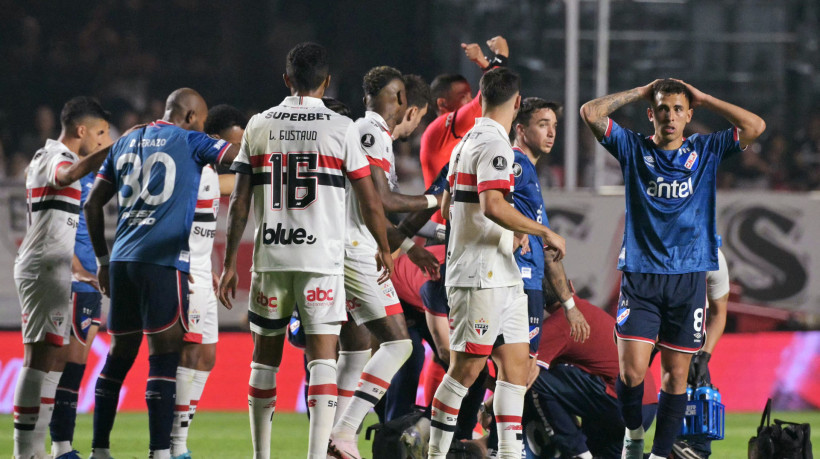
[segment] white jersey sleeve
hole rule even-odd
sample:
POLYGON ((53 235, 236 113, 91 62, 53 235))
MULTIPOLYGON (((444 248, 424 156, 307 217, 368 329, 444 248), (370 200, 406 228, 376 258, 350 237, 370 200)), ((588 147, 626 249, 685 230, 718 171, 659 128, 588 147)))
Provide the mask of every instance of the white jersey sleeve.
POLYGON ((196 206, 189 240, 190 260, 190 273, 196 277, 195 284, 205 279, 210 286, 212 267, 211 255, 216 232, 217 218, 220 201, 220 195, 218 175, 211 166, 203 167, 198 190, 196 206))

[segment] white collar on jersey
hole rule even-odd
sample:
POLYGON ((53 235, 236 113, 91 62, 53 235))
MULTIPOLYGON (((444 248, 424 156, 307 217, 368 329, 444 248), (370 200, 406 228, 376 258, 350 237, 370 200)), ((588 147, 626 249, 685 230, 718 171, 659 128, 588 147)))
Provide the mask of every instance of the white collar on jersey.
POLYGON ((282 105, 297 107, 301 106, 304 107, 325 107, 323 101, 319 98, 310 97, 304 96, 288 96, 283 100, 282 105))
POLYGON ((372 111, 365 111, 365 119, 370 119, 376 122, 388 135, 392 137, 392 135, 389 130, 386 122, 381 115, 376 112, 372 111))
POLYGON ((78 156, 69 149, 66 145, 59 141, 51 139, 46 139, 45 149, 54 149, 66 151, 73 154, 73 155, 78 156))
POLYGON ((501 135, 506 141, 509 145, 509 135, 501 124, 494 120, 490 118, 486 117, 479 117, 475 119, 475 126, 485 126, 492 127, 498 130, 501 135))

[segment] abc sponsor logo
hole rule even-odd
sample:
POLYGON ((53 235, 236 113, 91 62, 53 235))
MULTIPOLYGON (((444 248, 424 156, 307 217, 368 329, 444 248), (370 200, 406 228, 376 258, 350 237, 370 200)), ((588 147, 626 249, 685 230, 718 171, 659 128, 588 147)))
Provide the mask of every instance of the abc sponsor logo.
POLYGON ((318 287, 314 288, 316 289, 309 290, 305 292, 305 298, 306 302, 310 305, 317 305, 320 303, 332 303, 334 299, 333 289, 324 290, 318 287))
POLYGON ((278 306, 277 301, 277 297, 267 297, 263 292, 259 291, 256 296, 255 300, 257 304, 271 308, 275 308, 278 306))

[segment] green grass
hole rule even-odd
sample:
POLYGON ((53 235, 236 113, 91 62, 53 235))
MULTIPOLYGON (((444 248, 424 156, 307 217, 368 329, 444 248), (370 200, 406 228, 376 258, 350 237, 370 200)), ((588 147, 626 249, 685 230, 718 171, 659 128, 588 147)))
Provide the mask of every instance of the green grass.
MULTIPOLYGON (((190 433, 189 446, 195 458, 246 458, 252 456, 248 417, 246 412, 203 412, 197 414, 190 433)), ((273 418, 271 457, 275 459, 288 459, 305 457, 307 447, 308 421, 304 414, 278 413, 273 418)), ((118 413, 112 436, 112 452, 117 459, 142 458, 147 456, 148 448, 147 413, 118 413)), ((713 442, 713 458, 722 459, 745 458, 748 439, 755 433, 760 420, 760 414, 727 414, 726 440, 713 442)), ((812 424, 812 444, 820 448, 820 411, 803 412, 774 413, 772 417, 797 422, 807 422, 812 424)), ((88 415, 79 415, 77 421, 75 447, 86 456, 90 451, 92 417, 88 415)), ((0 456, 10 455, 12 448, 12 420, 10 415, 2 415, 0 419, 0 456)), ((365 441, 362 433, 359 449, 366 457, 370 457, 370 442, 365 441)), ((370 414, 363 425, 368 426, 376 422, 376 415, 370 414)), ((647 438, 652 438, 653 430, 649 431, 647 438)))

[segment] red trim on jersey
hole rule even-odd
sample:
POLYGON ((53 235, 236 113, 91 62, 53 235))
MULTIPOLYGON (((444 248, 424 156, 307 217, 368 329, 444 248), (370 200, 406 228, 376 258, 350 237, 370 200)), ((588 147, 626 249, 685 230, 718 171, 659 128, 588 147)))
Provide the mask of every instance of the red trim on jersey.
POLYGON ((149 124, 149 127, 151 127, 172 126, 174 124, 163 120, 157 120, 153 122, 149 124))
POLYGON ((644 342, 655 345, 655 341, 651 339, 643 337, 626 335, 619 334, 616 330, 615 334, 617 338, 627 340, 644 342))
POLYGON ((733 137, 734 141, 739 141, 739 132, 737 127, 734 127, 733 130, 733 137))
POLYGON ((63 185, 57 176, 58 171, 62 168, 63 165, 72 165, 73 163, 69 161, 65 161, 58 163, 58 164, 55 169, 55 175, 54 179, 57 184, 62 186, 63 185))
POLYGON ((63 337, 59 335, 47 332, 45 337, 45 341, 55 346, 62 347, 64 343, 63 341, 63 337))
POLYGON ((392 305, 390 305, 385 307, 386 316, 396 315, 399 314, 403 313, 403 311, 400 303, 396 303, 392 305))
POLYGON ((255 398, 272 398, 276 396, 277 392, 275 387, 271 389, 259 389, 249 385, 248 395, 255 398))
POLYGON ((203 335, 200 333, 195 333, 189 332, 184 334, 183 341, 186 342, 200 344, 202 343, 203 335))
POLYGON ((478 184, 478 193, 491 189, 495 189, 501 191, 505 194, 509 193, 510 189, 510 180, 492 180, 488 181, 485 181, 478 184))
POLYGON ((220 151, 218 155, 216 160, 216 164, 220 164, 223 156, 224 156, 225 152, 229 149, 232 144, 229 142, 225 141, 225 145, 224 146, 220 151))
POLYGON ((337 395, 337 384, 321 384, 319 385, 309 385, 308 390, 308 396, 321 395, 337 395))
POLYGON ((613 124, 613 122, 611 118, 609 118, 607 128, 604 134, 604 137, 608 137, 610 136, 613 124))
POLYGON ((331 169, 341 170, 343 167, 343 160, 340 158, 324 155, 318 154, 318 166, 331 169))
POLYGON ((366 158, 367 158, 370 165, 378 167, 389 173, 390 171, 390 162, 386 159, 382 158, 380 159, 374 158, 366 154, 366 158))
POLYGON ((459 409, 451 407, 445 404, 438 399, 433 397, 432 407, 453 415, 459 415, 459 409))
POLYGON ((213 204, 216 199, 206 199, 202 200, 197 200, 196 208, 199 209, 208 208, 212 208, 213 204))
POLYGON ((350 390, 338 389, 338 396, 347 397, 353 397, 355 393, 355 391, 350 390))
POLYGON ((252 168, 264 167, 269 166, 269 161, 272 154, 263 154, 261 155, 254 155, 249 158, 249 161, 252 168))
POLYGON ((385 389, 389 387, 390 383, 375 376, 367 373, 363 372, 360 378, 363 380, 379 386, 385 389))
POLYGON ((522 416, 508 415, 504 415, 496 414, 495 419, 497 423, 519 423, 519 425, 522 421, 522 416))
POLYGON ((19 414, 35 414, 39 413, 40 408, 39 405, 35 407, 25 407, 13 405, 13 412, 19 414))
POLYGON ((104 175, 100 173, 99 172, 96 176, 96 178, 101 179, 109 183, 112 183, 110 179, 104 175))
POLYGON ((473 186, 477 185, 477 174, 459 173, 455 174, 456 178, 456 183, 460 185, 473 186))
POLYGON ((667 348, 681 352, 688 353, 693 353, 698 351, 702 348, 699 347, 695 348, 690 348, 669 344, 671 343, 662 342, 658 342, 658 346, 666 347, 667 348))
POLYGON ((492 345, 484 345, 475 343, 467 342, 465 348, 464 352, 472 354, 481 355, 490 355, 492 352, 492 345))
POLYGON ((451 189, 454 187, 455 175, 449 175, 448 178, 447 178, 450 189, 451 189))
POLYGON ((37 198, 47 196, 63 196, 79 200, 81 199, 81 190, 73 188, 65 188, 59 189, 49 186, 29 189, 30 197, 37 198))
POLYGON ((347 172, 347 175, 350 179, 355 180, 363 178, 371 175, 369 166, 365 166, 357 170, 347 172))

